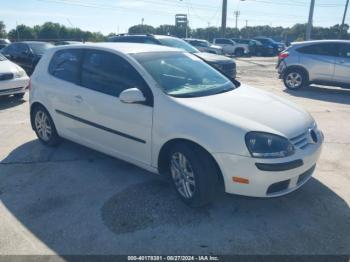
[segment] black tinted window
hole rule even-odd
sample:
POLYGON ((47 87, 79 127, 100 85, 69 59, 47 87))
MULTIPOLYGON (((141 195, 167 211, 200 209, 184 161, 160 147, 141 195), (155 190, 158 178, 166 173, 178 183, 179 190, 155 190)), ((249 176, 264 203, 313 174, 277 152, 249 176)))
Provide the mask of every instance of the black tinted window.
POLYGON ((123 90, 136 87, 145 92, 145 83, 143 79, 133 67, 125 60, 117 55, 102 51, 96 51, 86 51, 82 67, 81 85, 90 89, 106 94, 118 97, 123 90))
POLYGON ((20 54, 24 54, 29 52, 29 47, 25 44, 19 43, 17 46, 17 52, 20 54))
POLYGON ((314 44, 303 47, 297 49, 298 52, 306 54, 317 55, 334 56, 338 56, 339 54, 339 44, 335 43, 322 43, 318 44, 314 44))
POLYGON ((51 62, 49 66, 49 72, 54 76, 60 79, 70 82, 74 83, 78 83, 79 75, 79 62, 81 58, 82 51, 77 49, 65 49, 67 50, 63 50, 56 52, 56 53, 52 59, 51 62))
POLYGON ((230 40, 226 39, 217 39, 215 42, 215 43, 220 44, 232 44, 232 42, 230 40))
POLYGON ((12 44, 6 47, 2 50, 2 53, 7 54, 12 54, 17 53, 18 45, 19 44, 12 44))

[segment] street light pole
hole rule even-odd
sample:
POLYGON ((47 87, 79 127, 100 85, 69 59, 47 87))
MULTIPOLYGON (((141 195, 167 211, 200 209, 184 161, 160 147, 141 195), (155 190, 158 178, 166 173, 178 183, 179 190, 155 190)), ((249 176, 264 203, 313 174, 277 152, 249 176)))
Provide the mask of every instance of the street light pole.
POLYGON ((222 17, 221 32, 223 37, 225 36, 226 28, 227 12, 227 0, 223 0, 222 9, 222 17))
POLYGON ((235 27, 237 31, 238 28, 238 18, 240 15, 240 11, 235 11, 234 14, 236 19, 235 22, 236 20, 235 27))
POLYGON ((306 39, 307 41, 311 39, 311 35, 313 19, 314 9, 315 4, 315 0, 311 0, 310 7, 308 23, 307 28, 306 35, 306 39))
POLYGON ((349 0, 347 0, 345 8, 343 17, 341 26, 340 31, 340 37, 342 37, 344 28, 345 22, 346 17, 349 3, 349 0))

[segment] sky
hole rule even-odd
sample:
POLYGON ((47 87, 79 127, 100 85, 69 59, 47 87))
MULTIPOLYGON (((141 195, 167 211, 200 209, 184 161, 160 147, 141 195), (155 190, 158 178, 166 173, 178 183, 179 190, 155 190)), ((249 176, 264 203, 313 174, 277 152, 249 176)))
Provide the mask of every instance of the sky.
MULTIPOLYGON (((211 26, 220 26, 222 0, 97 0, 0 0, 0 21, 4 22, 8 31, 16 27, 16 23, 32 26, 48 21, 60 23, 68 27, 78 27, 82 29, 106 34, 111 33, 126 33, 129 27, 136 24, 140 24, 143 18, 145 24, 156 26, 175 23, 175 14, 179 13, 188 15, 191 28, 195 28, 211 26)), ((239 10, 238 27, 258 25, 283 26, 291 26, 297 23, 307 23, 310 0, 228 0, 228 18, 227 27, 235 27, 235 19, 234 12, 239 10)), ((315 0, 314 26, 329 26, 341 23, 346 0, 315 0)), ((350 23, 350 17, 345 21, 350 23)))

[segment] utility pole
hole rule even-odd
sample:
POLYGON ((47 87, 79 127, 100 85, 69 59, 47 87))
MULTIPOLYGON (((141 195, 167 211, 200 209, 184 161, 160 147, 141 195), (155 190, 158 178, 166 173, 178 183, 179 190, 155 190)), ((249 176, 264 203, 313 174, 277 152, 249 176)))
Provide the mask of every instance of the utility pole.
POLYGON ((306 39, 307 41, 311 39, 311 35, 313 19, 314 9, 315 4, 315 0, 311 0, 310 7, 308 23, 307 28, 306 35, 306 39))
POLYGON ((222 9, 222 16, 221 33, 224 38, 225 36, 226 29, 227 13, 227 0, 223 0, 222 9))
POLYGON ((340 38, 342 37, 344 28, 345 22, 346 17, 349 3, 349 0, 347 0, 345 8, 343 17, 341 26, 340 31, 340 38))
POLYGON ((235 11, 234 14, 236 18, 235 22, 236 20, 235 27, 237 31, 238 28, 238 18, 240 15, 240 11, 235 11))
POLYGON ((248 26, 248 20, 245 20, 246 24, 246 29, 248 26))

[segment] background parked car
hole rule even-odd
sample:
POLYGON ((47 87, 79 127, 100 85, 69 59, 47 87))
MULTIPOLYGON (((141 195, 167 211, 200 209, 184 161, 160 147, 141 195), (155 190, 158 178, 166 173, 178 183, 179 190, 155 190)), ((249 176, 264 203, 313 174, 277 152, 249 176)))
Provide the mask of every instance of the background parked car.
POLYGON ((285 44, 278 42, 277 42, 271 38, 265 37, 255 37, 254 40, 256 40, 260 42, 262 44, 266 51, 266 55, 273 55, 271 56, 277 55, 281 52, 286 48, 285 44))
POLYGON ((215 53, 213 54, 223 55, 223 48, 219 46, 211 44, 207 40, 197 39, 192 39, 187 38, 189 39, 183 39, 190 44, 195 47, 202 52, 215 53))
POLYGON ((113 42, 121 42, 142 43, 149 44, 162 45, 182 49, 186 51, 195 55, 208 63, 218 69, 227 76, 231 78, 236 78, 236 63, 231 59, 221 55, 212 54, 204 52, 201 52, 197 49, 185 41, 181 39, 175 37, 159 35, 136 35, 120 34, 122 35, 113 36, 108 39, 108 41, 113 42))
POLYGON ((8 60, 7 58, 0 54, 0 96, 4 96, 13 95, 18 99, 22 99, 25 93, 25 91, 29 84, 29 78, 23 69, 19 66, 8 60))
POLYGON ((8 39, 0 39, 0 51, 2 49, 11 43, 8 39))
POLYGON ((249 54, 249 46, 246 44, 240 44, 230 39, 224 38, 217 38, 213 40, 213 42, 214 44, 222 47, 225 54, 239 56, 241 56, 249 54))
POLYGON ((268 52, 267 48, 258 41, 253 39, 241 39, 233 38, 232 40, 240 44, 244 44, 248 45, 249 49, 249 53, 250 55, 259 56, 264 56, 268 54, 268 52))
POLYGON ((289 89, 296 90, 313 83, 323 85, 332 85, 342 87, 350 87, 350 41, 344 40, 321 40, 317 41, 311 41, 294 43, 286 50, 279 55, 278 70, 281 79, 283 79, 285 86, 289 89))
POLYGON ((27 73, 29 76, 34 70, 36 65, 46 50, 54 46, 54 45, 44 42, 27 41, 21 42, 12 43, 7 46, 0 51, 8 59, 22 67, 27 73))

